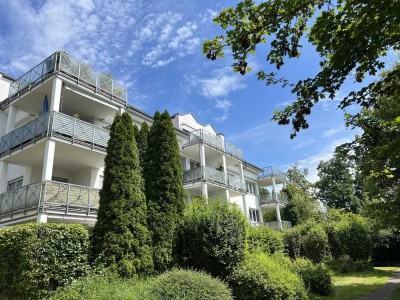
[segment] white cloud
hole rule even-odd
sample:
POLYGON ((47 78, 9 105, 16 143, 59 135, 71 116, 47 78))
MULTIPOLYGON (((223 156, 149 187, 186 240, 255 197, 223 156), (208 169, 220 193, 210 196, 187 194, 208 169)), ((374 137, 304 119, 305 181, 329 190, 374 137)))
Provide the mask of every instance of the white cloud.
POLYGON ((322 133, 322 137, 330 137, 340 131, 340 128, 332 128, 328 130, 327 130, 322 133))
POLYGON ((308 139, 304 141, 299 142, 291 149, 297 149, 305 147, 311 144, 315 143, 316 140, 312 138, 313 139, 308 139))
POLYGON ((232 106, 232 102, 226 99, 217 99, 216 98, 214 107, 218 109, 222 110, 223 114, 220 116, 213 119, 218 122, 222 122, 228 118, 229 116, 229 110, 231 107, 232 106))
POLYGON ((322 160, 326 161, 332 158, 334 152, 336 147, 340 145, 351 141, 354 137, 345 137, 334 140, 320 151, 319 153, 312 155, 306 157, 298 162, 301 168, 307 168, 309 171, 308 179, 312 182, 316 182, 319 178, 317 172, 317 167, 322 160))

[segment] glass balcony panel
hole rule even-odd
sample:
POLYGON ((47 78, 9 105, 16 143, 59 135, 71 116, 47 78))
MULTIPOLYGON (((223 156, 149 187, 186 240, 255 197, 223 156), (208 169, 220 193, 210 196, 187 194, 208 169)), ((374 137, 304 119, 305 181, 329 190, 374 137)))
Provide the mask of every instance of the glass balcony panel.
POLYGON ((3 217, 9 217, 14 214, 24 212, 28 210, 44 210, 48 209, 60 211, 66 214, 81 213, 88 213, 92 209, 98 208, 99 198, 99 190, 89 187, 53 181, 43 181, 28 185, 9 193, 0 194, 0 219, 3 217))
POLYGON ((262 169, 264 170, 260 173, 258 177, 261 178, 270 176, 274 176, 282 180, 282 181, 286 181, 286 173, 272 166, 269 166, 262 169))
POLYGON ((236 146, 228 142, 225 142, 225 152, 230 155, 237 158, 242 159, 243 157, 242 150, 236 146))
POLYGON ((236 176, 228 176, 228 186, 233 189, 238 190, 245 190, 245 186, 244 182, 238 177, 236 176))
POLYGON ((224 173, 209 167, 202 167, 204 168, 205 178, 207 181, 211 181, 222 184, 226 184, 225 180, 225 176, 224 173))

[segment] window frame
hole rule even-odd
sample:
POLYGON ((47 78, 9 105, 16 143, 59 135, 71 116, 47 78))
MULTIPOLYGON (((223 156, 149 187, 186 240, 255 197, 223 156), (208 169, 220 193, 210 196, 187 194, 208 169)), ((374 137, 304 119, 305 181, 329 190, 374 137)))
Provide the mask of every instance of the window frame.
POLYGON ((23 176, 21 176, 19 177, 14 179, 7 182, 7 193, 10 193, 15 191, 19 189, 23 186, 23 176), (11 190, 11 186, 13 186, 14 185, 19 187, 12 189, 14 190, 11 190), (20 185, 18 186, 17 182, 18 184, 20 181, 20 185))

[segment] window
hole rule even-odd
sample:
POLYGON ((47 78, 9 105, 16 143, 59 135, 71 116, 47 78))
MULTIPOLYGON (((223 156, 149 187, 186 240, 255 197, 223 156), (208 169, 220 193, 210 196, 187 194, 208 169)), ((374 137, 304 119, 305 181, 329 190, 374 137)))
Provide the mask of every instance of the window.
POLYGON ((252 194, 256 194, 256 187, 255 183, 247 181, 246 182, 247 192, 252 194))
POLYGON ((17 190, 22 187, 23 179, 23 177, 18 177, 20 178, 17 178, 8 182, 7 191, 8 192, 13 192, 17 190))
POLYGON ((55 181, 64 183, 68 183, 68 179, 67 178, 63 178, 54 176, 52 177, 52 181, 55 181))
POLYGON ((196 162, 197 161, 190 160, 190 169, 200 168, 198 167, 200 167, 200 163, 196 162))
POLYGON ((249 210, 250 220, 253 222, 260 222, 260 218, 259 211, 258 209, 254 209, 250 208, 249 210))

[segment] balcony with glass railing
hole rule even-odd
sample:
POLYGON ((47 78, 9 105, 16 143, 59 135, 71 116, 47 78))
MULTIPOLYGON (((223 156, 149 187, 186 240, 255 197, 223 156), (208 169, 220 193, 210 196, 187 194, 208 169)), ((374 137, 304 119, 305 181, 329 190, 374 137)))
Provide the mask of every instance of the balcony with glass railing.
POLYGON ((287 197, 285 194, 281 193, 275 193, 274 192, 267 194, 263 195, 259 195, 259 203, 261 207, 266 206, 273 204, 277 204, 278 203, 283 205, 287 203, 287 197))
MULTIPOLYGON (((265 222, 264 225, 274 229, 276 230, 280 230, 279 222, 277 221, 274 221, 270 222, 265 222)), ((290 221, 281 221, 282 226, 282 230, 288 230, 292 228, 292 225, 290 221)))
POLYGON ((74 59, 64 52, 56 52, 33 68, 16 80, 10 85, 8 98, 1 102, 0 103, 0 108, 4 105, 8 105, 18 97, 27 92, 39 84, 44 82, 48 78, 54 75, 58 75, 72 80, 79 85, 81 85, 113 101, 126 105, 127 103, 127 88, 114 80, 109 76, 96 71, 89 65, 74 59))
POLYGON ((102 128, 62 113, 53 111, 44 114, 22 126, 1 137, 0 144, 0 157, 10 154, 15 151, 19 150, 41 139, 49 137, 56 137, 67 141, 73 144, 77 144, 92 149, 102 151, 106 151, 107 145, 109 138, 109 131, 102 128))
POLYGON ((233 176, 229 176, 227 180, 225 178, 225 174, 222 172, 212 168, 205 166, 204 167, 200 167, 184 171, 183 176, 183 180, 184 184, 197 182, 201 181, 205 181, 211 183, 217 184, 229 189, 240 191, 245 191, 245 185, 243 181, 239 177, 233 176))
POLYGON ((97 210, 99 206, 99 190, 90 187, 53 181, 42 181, 24 186, 14 191, 0 194, 0 223, 5 219, 9 219, 18 216, 34 212, 47 212, 51 211, 59 214, 70 215, 77 215, 96 216, 97 210))
POLYGON ((263 168, 261 173, 259 173, 258 178, 261 179, 270 177, 274 177, 280 182, 285 182, 286 180, 286 173, 282 171, 277 168, 272 166, 268 166, 268 167, 263 168))
POLYGON ((183 146, 186 147, 191 145, 197 143, 201 142, 209 146, 225 153, 235 158, 239 159, 243 158, 242 150, 236 146, 228 142, 224 142, 221 136, 215 135, 207 131, 202 129, 198 129, 189 133, 189 136, 185 142, 183 146))

